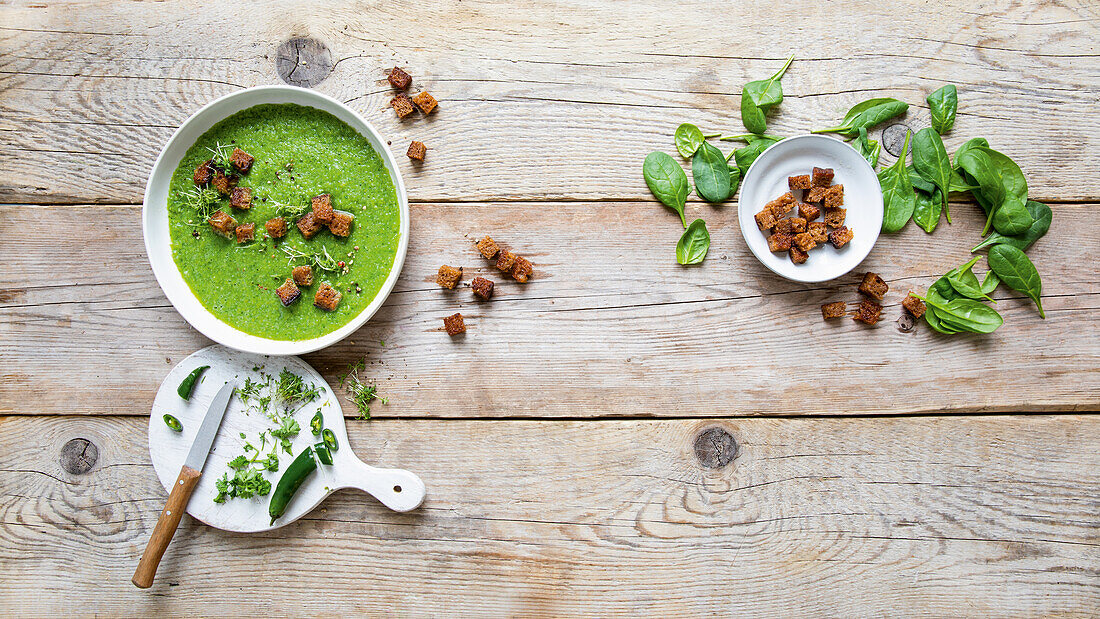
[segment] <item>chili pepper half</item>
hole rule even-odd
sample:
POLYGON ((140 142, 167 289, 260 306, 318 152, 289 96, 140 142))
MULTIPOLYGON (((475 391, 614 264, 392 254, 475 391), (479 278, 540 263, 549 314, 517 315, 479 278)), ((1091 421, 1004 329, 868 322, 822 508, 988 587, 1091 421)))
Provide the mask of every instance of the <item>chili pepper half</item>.
POLYGON ((320 463, 326 465, 332 465, 333 461, 331 453, 324 442, 319 442, 314 445, 315 452, 320 463))
POLYGON ((312 433, 315 437, 321 434, 323 426, 323 416, 320 410, 319 410, 312 419, 310 423, 312 433))
POLYGON ((317 467, 313 448, 307 446, 290 464, 280 479, 275 489, 272 493, 269 505, 270 524, 274 523, 285 511, 291 499, 304 481, 317 467))
POLYGON ((331 429, 324 429, 322 433, 324 444, 333 452, 338 451, 339 447, 337 440, 334 433, 331 429))
POLYGON ((170 414, 164 414, 163 417, 164 422, 168 428, 176 432, 180 432, 183 430, 183 426, 181 422, 174 416, 170 414))
POLYGON ((204 371, 211 366, 208 365, 195 368, 191 373, 187 375, 180 384, 177 390, 179 396, 185 400, 189 400, 194 387, 198 379, 204 371))

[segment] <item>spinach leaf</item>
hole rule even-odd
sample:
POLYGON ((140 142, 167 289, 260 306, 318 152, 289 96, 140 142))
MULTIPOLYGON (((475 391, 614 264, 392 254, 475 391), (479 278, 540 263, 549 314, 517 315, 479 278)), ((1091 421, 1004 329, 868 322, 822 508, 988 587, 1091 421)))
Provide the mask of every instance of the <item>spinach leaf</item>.
MULTIPOLYGON (((918 131, 914 138, 914 142, 912 155, 914 167, 919 174, 936 185, 943 196, 948 197, 953 173, 950 159, 939 135, 931 128, 925 128, 918 131)), ((949 224, 951 222, 946 201, 944 201, 944 213, 949 224)))
POLYGON ((1030 297, 1035 303, 1041 317, 1045 319, 1045 313, 1041 304, 1041 279, 1037 270, 1025 253, 1013 245, 999 244, 990 248, 988 255, 989 266, 992 270, 1005 285, 1030 297))
POLYGON ((977 300, 984 298, 995 303, 995 301, 982 291, 982 286, 972 269, 977 260, 971 260, 966 264, 953 270, 946 275, 949 284, 958 294, 968 298, 977 300))
POLYGON ((860 127, 869 129, 875 125, 907 112, 908 104, 893 98, 875 98, 860 103, 852 107, 847 113, 840 124, 835 126, 814 130, 810 133, 838 133, 846 137, 851 138, 856 136, 860 127))
POLYGON ((741 179, 741 173, 739 168, 735 165, 729 166, 727 158, 727 166, 729 170, 730 183, 729 198, 733 197, 739 187, 741 179))
POLYGON ((697 264, 702 262, 706 256, 710 245, 710 236, 703 219, 696 219, 686 229, 676 245, 677 263, 684 265, 697 264))
POLYGON ((927 98, 930 110, 932 127, 941 135, 950 131, 954 124, 958 105, 957 90, 953 84, 948 84, 930 94, 927 98))
POLYGON ((692 172, 696 193, 701 197, 709 202, 722 202, 730 196, 730 177, 729 168, 725 157, 718 148, 708 143, 703 143, 692 159, 692 172))
POLYGON ((930 184, 932 191, 930 194, 920 190, 915 192, 915 206, 913 216, 913 220, 924 230, 928 233, 932 233, 937 226, 942 212, 943 204, 942 197, 938 190, 930 184))
POLYGON ((867 130, 865 127, 860 127, 857 138, 853 143, 856 150, 866 159, 873 169, 877 166, 881 149, 880 142, 868 139, 867 130))
POLYGON ((939 279, 928 289, 926 303, 927 303, 925 317, 927 323, 935 330, 942 333, 949 334, 957 333, 958 331, 943 324, 939 319, 934 307, 929 301, 937 301, 943 303, 956 299, 960 297, 949 284, 946 276, 939 279))
POLYGON ((684 210, 689 189, 687 175, 678 163, 668 154, 659 151, 655 151, 646 156, 643 166, 643 175, 650 190, 663 204, 677 212, 680 217, 683 226, 687 227, 684 210))
POLYGON ((781 79, 793 60, 792 54, 780 69, 768 79, 749 82, 743 87, 741 95, 741 113, 744 126, 751 132, 755 134, 762 134, 766 129, 766 112, 772 107, 780 103, 783 97, 781 79))
POLYGON ((907 130, 903 148, 903 155, 891 166, 878 173, 878 177, 883 194, 884 212, 882 227, 883 232, 892 233, 900 231, 908 222, 913 214, 915 206, 915 194, 905 162, 910 135, 907 130))
POLYGON ((916 295, 924 300, 927 306, 934 308, 936 318, 942 327, 952 329, 956 332, 991 333, 1003 324, 1003 318, 994 310, 981 302, 966 298, 959 298, 948 301, 916 295))
POLYGON ((777 142, 777 140, 762 138, 751 142, 746 146, 734 151, 733 156, 740 171, 741 178, 745 178, 744 177, 752 163, 769 147, 777 142))
POLYGON ((1025 251, 1048 231, 1052 221, 1052 212, 1048 205, 1029 199, 1025 207, 1033 218, 1033 222, 1023 234, 1009 236, 1003 235, 998 232, 993 232, 970 251, 974 252, 998 244, 1008 244, 1025 251))
POLYGON ((765 134, 759 134, 750 133, 746 134, 740 134, 720 137, 719 141, 741 141, 749 143, 762 139, 766 139, 774 141, 779 141, 785 138, 784 137, 765 134))
POLYGON ((675 130, 674 139, 677 150, 682 157, 687 158, 691 158, 705 141, 705 137, 701 131, 696 125, 689 123, 683 123, 675 130))
POLYGON ((1024 234, 1034 221, 1026 207, 1028 196, 1028 188, 1026 179, 1018 165, 1005 155, 988 147, 980 147, 980 150, 987 153, 1004 189, 1004 200, 993 210, 991 221, 993 229, 1005 235, 1024 234))
POLYGON ((918 173, 911 163, 907 168, 909 172, 911 182, 914 188, 922 191, 928 194, 936 193, 936 186, 918 173))
POLYGON ((999 277, 991 270, 986 273, 985 279, 981 283, 980 288, 981 292, 986 295, 991 295, 996 290, 1000 283, 999 277))

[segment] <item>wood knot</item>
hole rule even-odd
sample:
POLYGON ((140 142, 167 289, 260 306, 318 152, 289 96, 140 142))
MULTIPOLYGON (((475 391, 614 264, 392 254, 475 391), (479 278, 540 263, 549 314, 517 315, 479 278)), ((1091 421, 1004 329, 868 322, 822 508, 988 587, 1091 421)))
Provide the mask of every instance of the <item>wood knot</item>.
POLYGON ((914 317, 907 312, 903 312, 897 321, 897 328, 900 333, 910 333, 914 331, 916 325, 914 317))
POLYGON ((326 79, 333 69, 331 53, 325 45, 316 39, 299 37, 291 39, 281 44, 277 50, 275 62, 277 71, 282 80, 290 85, 307 88, 312 87, 326 79))
POLYGON ((694 442, 694 449, 696 457, 704 467, 713 469, 725 467, 739 455, 739 447, 733 436, 727 431, 720 427, 711 427, 699 433, 694 442))
POLYGON ((906 134, 911 129, 908 125, 901 123, 896 123, 889 126, 884 129, 881 137, 881 143, 883 147, 887 152, 896 157, 901 158, 906 134))
POLYGON ((60 463, 63 469, 72 474, 83 474, 91 470, 98 460, 98 447, 89 440, 84 438, 76 438, 69 441, 61 448, 60 463))

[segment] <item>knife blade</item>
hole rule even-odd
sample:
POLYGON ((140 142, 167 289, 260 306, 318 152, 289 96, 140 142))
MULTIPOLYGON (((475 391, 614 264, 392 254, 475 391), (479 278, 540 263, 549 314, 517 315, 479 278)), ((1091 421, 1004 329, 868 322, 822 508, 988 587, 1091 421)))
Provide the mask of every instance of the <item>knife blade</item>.
POLYGON ((190 498, 202 475, 202 470, 220 426, 235 388, 234 383, 226 383, 213 398, 202 421, 176 481, 173 485, 165 507, 162 511, 132 579, 133 584, 140 588, 147 588, 151 586, 161 559, 179 524, 190 498))

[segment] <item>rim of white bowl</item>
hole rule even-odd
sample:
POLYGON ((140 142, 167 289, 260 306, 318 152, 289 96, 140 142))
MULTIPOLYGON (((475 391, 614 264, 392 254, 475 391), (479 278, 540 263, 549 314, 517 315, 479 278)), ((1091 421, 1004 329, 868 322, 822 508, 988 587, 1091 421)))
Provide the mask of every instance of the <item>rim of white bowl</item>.
POLYGON ((358 113, 340 101, 317 91, 288 85, 269 85, 249 88, 229 93, 206 104, 181 124, 162 148, 151 170, 145 191, 142 213, 143 236, 148 259, 161 289, 180 315, 194 328, 210 339, 233 349, 251 353, 282 356, 304 354, 335 344, 353 333, 378 312, 392 291, 403 267, 409 242, 410 218, 406 188, 394 157, 381 134, 358 113), (167 192, 171 177, 186 151, 201 135, 215 124, 237 112, 266 103, 293 103, 329 112, 365 137, 382 158, 394 184, 400 213, 399 240, 397 251, 386 280, 366 308, 341 327, 319 337, 301 340, 277 340, 249 334, 227 324, 204 307, 182 277, 172 255, 167 219, 167 192), (154 230, 153 208, 163 211, 163 229, 154 230), (164 241, 154 248, 153 240, 164 241))

